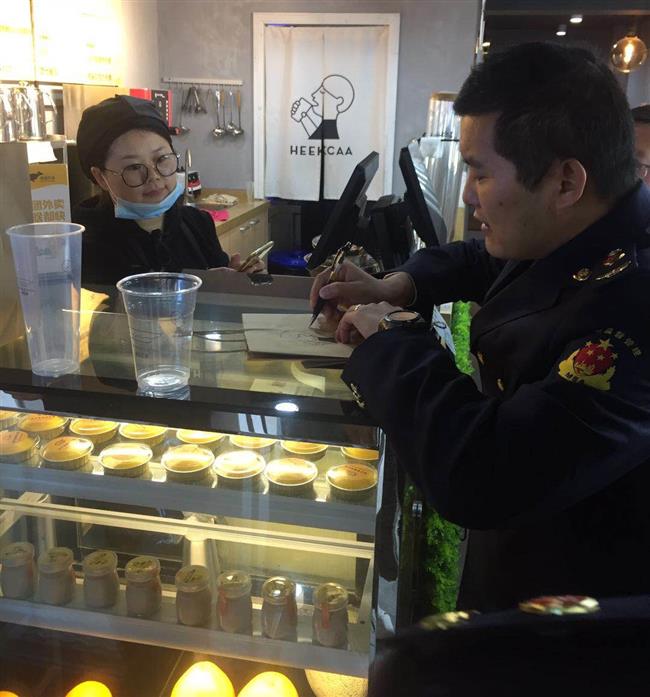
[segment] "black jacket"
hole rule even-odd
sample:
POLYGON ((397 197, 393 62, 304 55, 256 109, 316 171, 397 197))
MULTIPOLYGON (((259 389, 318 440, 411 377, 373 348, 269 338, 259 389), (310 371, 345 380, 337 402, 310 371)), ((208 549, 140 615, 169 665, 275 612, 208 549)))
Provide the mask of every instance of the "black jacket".
POLYGON ((472 530, 459 603, 464 608, 495 609, 511 607, 521 599, 542 594, 574 593, 601 596, 650 593, 650 233, 650 189, 640 184, 611 211, 571 241, 538 262, 499 262, 491 258, 479 242, 455 243, 419 252, 402 267, 416 282, 419 309, 430 310, 431 303, 471 299, 482 306, 471 324, 471 347, 480 365, 482 393, 468 376, 461 374, 434 336, 397 329, 375 334, 355 349, 343 377, 387 433, 401 462, 443 516, 472 530))
POLYGON ((195 208, 181 205, 181 198, 165 213, 162 233, 155 231, 150 233, 139 227, 135 221, 115 218, 112 204, 105 202, 99 197, 94 197, 83 202, 73 209, 72 220, 86 227, 82 237, 82 285, 107 285, 112 286, 125 276, 153 271, 180 271, 186 268, 205 269, 229 265, 229 258, 220 246, 213 221, 207 213, 195 208))

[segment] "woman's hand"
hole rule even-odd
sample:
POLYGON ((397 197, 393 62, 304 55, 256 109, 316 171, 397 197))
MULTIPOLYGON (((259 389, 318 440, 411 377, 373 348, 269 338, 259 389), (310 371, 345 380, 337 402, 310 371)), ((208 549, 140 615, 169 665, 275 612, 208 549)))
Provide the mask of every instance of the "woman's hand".
POLYGON ((350 344, 357 344, 377 332, 379 323, 384 316, 393 311, 403 309, 383 301, 379 303, 372 303, 363 305, 359 304, 354 305, 347 310, 340 319, 336 332, 335 337, 339 343, 350 344))

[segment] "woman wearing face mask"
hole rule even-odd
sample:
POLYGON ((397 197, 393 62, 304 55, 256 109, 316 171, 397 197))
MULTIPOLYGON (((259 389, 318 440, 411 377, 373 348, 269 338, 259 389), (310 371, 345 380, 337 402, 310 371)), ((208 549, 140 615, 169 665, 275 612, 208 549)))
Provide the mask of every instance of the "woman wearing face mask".
POLYGON ((179 271, 186 268, 218 268, 237 270, 241 263, 238 253, 231 258, 221 249, 212 219, 205 211, 182 205, 183 186, 177 179, 178 157, 174 151, 167 126, 151 102, 129 96, 115 96, 85 110, 78 129, 77 144, 80 163, 85 174, 103 189, 101 194, 79 204, 73 211, 73 221, 84 225, 82 261, 82 284, 113 285, 125 276, 153 271, 179 271))

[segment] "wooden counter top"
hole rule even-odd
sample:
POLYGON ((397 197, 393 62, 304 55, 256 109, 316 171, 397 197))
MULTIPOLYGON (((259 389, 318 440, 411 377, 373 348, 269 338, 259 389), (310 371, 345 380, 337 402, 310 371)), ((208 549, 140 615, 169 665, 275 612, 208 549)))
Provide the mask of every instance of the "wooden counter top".
MULTIPOLYGON (((262 199, 257 199, 249 204, 246 200, 246 190, 217 189, 203 188, 201 194, 201 198, 203 198, 213 194, 228 194, 238 198, 239 203, 231 207, 224 209, 229 212, 229 218, 227 221, 215 222, 215 226, 219 235, 220 235, 240 225, 247 220, 266 211, 269 207, 269 201, 262 199)), ((201 199, 200 199, 195 202, 198 207, 201 207, 201 199)))

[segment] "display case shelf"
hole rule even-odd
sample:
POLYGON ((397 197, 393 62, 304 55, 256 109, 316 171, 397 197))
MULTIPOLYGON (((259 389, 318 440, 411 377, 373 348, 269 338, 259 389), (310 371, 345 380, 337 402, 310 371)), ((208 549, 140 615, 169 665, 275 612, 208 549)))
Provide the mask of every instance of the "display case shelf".
MULTIPOLYGON (((346 650, 329 648, 312 644, 311 614, 298 609, 298 640, 294 642, 269 639, 256 632, 252 636, 226 633, 219 630, 214 619, 211 627, 191 627, 178 624, 176 617, 175 600, 171 593, 164 591, 161 609, 152 620, 127 616, 124 588, 120 592, 118 602, 113 608, 101 611, 92 611, 84 608, 82 587, 80 581, 76 587, 73 599, 67 606, 55 606, 29 601, 14 600, 0 597, 0 621, 105 638, 238 658, 249 657, 259 661, 298 668, 307 668, 367 678, 370 657, 361 648, 369 646, 370 628, 367 624, 349 624, 349 646, 346 650)), ((260 610, 258 601, 254 604, 253 619, 255 628, 260 626, 260 610)))
POLYGON ((152 479, 146 480, 104 476, 97 462, 92 474, 30 467, 3 463, 0 469, 0 487, 8 490, 36 492, 87 500, 146 506, 249 519, 262 519, 274 522, 370 535, 374 535, 376 514, 374 502, 365 504, 323 500, 322 490, 316 500, 237 490, 160 481, 164 475, 160 466, 151 465, 152 479))

